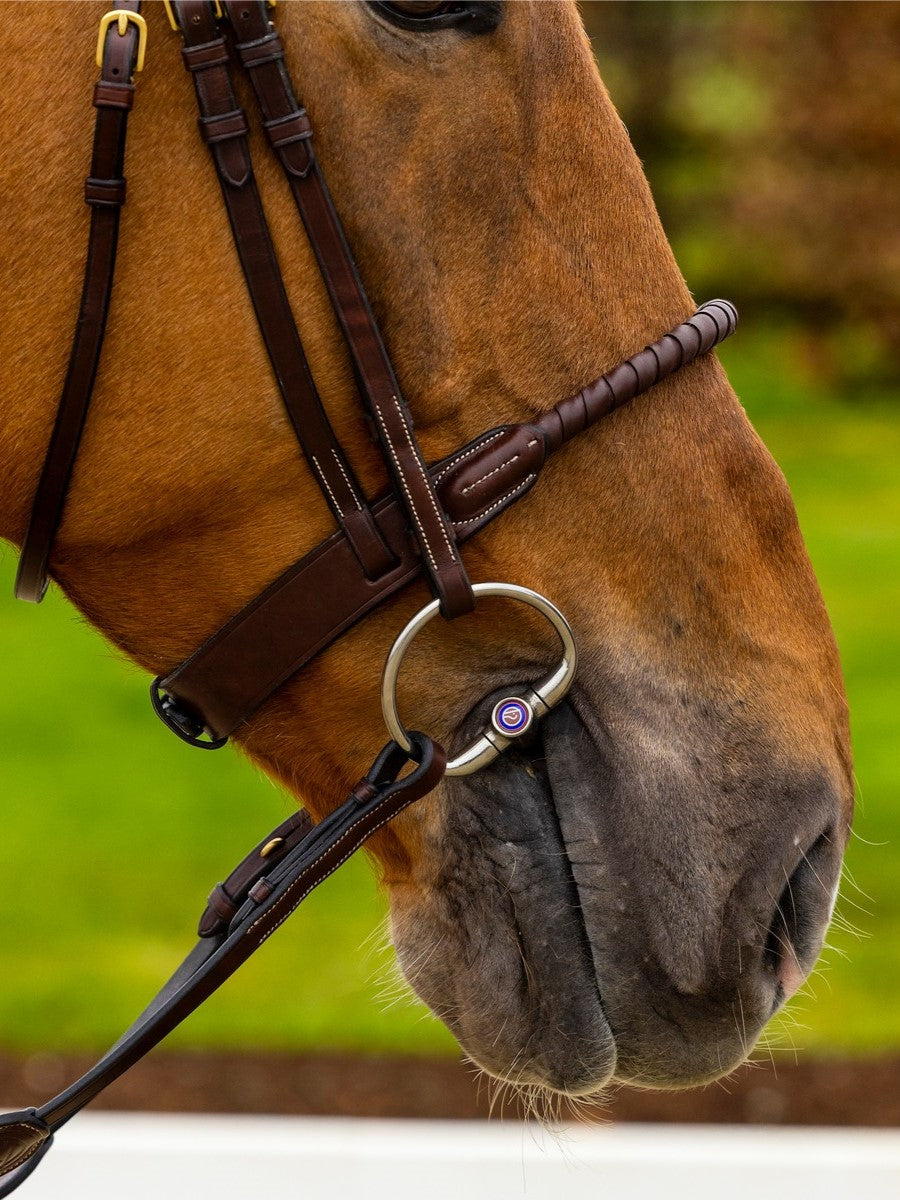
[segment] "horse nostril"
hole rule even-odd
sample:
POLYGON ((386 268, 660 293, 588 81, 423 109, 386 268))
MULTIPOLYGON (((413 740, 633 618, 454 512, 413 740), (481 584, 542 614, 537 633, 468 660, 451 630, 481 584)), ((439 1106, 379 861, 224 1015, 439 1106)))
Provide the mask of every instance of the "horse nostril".
POLYGON ((776 1004, 790 997, 802 983, 818 956, 834 904, 840 857, 833 828, 828 827, 804 854, 801 850, 801 858, 793 873, 789 876, 778 900, 763 950, 763 963, 778 979, 776 1004))

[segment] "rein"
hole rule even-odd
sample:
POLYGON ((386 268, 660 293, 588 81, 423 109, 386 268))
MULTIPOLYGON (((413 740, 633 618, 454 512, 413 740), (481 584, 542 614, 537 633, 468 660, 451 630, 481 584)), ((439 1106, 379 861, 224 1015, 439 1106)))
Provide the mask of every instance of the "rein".
MULTIPOLYGON (((199 926, 199 942, 141 1016, 94 1068, 43 1107, 0 1116, 0 1197, 11 1194, 48 1151, 55 1131, 169 1033, 224 982, 279 927, 310 892, 398 812, 434 789, 445 773, 464 774, 484 767, 563 698, 577 670, 577 648, 567 620, 549 600, 522 586, 469 581, 459 546, 531 490, 551 453, 606 415, 706 353, 735 330, 737 313, 729 301, 710 301, 665 336, 529 422, 496 426, 437 464, 427 464, 313 147, 310 119, 294 93, 281 42, 264 0, 165 3, 172 27, 183 37, 182 57, 197 95, 200 133, 210 152, 259 327, 293 431, 336 521, 336 532, 275 579, 184 662, 151 685, 152 707, 172 731, 192 745, 210 750, 222 746, 284 682, 374 608, 424 573, 436 598, 403 629, 387 658, 381 702, 392 738, 341 807, 316 825, 301 809, 264 839, 211 894, 199 926), (448 765, 443 749, 425 735, 405 730, 397 713, 395 687, 402 656, 420 628, 437 613, 452 620, 473 610, 478 595, 499 595, 529 604, 545 616, 560 638, 564 656, 558 666, 533 687, 498 702, 481 736, 448 765), (294 320, 253 172, 248 143, 249 121, 232 88, 232 69, 237 66, 249 76, 265 132, 289 184, 351 358, 355 391, 375 433, 392 485, 390 493, 372 503, 365 497, 319 397, 294 320)), ((84 284, 69 364, 19 563, 16 597, 37 603, 46 593, 53 548, 90 403, 111 298, 121 209, 125 201, 124 156, 134 74, 143 66, 147 33, 139 1, 131 0, 103 16, 98 39, 95 138, 85 197, 92 214, 84 284)))

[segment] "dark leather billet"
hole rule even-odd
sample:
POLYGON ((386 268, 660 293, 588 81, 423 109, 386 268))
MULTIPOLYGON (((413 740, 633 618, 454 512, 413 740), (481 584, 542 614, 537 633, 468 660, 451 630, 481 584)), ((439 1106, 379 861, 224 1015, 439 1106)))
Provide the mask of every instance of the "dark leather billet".
POLYGON ((226 2, 224 7, 235 34, 235 53, 249 76, 269 139, 283 168, 351 356, 361 396, 371 414, 389 474, 420 550, 423 568, 446 618, 456 617, 474 609, 474 596, 457 546, 454 527, 438 500, 414 433, 412 417, 403 397, 342 227, 314 153, 308 116, 296 98, 284 58, 284 49, 273 28, 264 0, 226 2))
POLYGON ((185 41, 182 57, 194 83, 200 115, 199 131, 211 151, 241 265, 272 368, 288 414, 311 471, 366 576, 376 578, 391 567, 393 559, 379 531, 352 468, 341 447, 323 407, 298 334, 252 168, 248 138, 249 124, 233 90, 226 41, 219 33, 211 7, 204 2, 178 3, 177 8, 185 41))
MULTIPOLYGON (((130 21, 121 36, 114 21, 106 33, 100 80, 94 88, 93 103, 97 110, 90 172, 85 185, 85 199, 92 212, 83 288, 68 367, 45 460, 32 503, 31 514, 18 565, 15 589, 17 598, 39 604, 47 590, 51 551, 61 520, 98 367, 112 293, 121 208, 125 200, 124 160, 128 117, 135 93, 131 81, 137 60, 140 33, 130 21)), ((131 0, 118 6, 120 10, 138 12, 140 4, 131 0)))

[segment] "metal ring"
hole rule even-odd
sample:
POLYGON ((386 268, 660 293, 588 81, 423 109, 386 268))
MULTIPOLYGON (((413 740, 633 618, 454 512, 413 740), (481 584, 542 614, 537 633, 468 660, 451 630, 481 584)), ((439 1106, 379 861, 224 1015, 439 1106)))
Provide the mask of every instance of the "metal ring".
MULTIPOLYGON (((557 607, 536 591, 517 585, 493 582, 473 584, 475 597, 497 597, 515 600, 529 605, 544 615, 558 634, 563 650, 562 661, 538 683, 526 689, 523 696, 510 695, 495 705, 490 723, 478 738, 447 765, 446 775, 469 775, 495 759, 518 737, 525 733, 535 719, 541 719, 564 697, 574 679, 578 660, 577 646, 569 623, 557 607)), ((398 635, 386 659, 381 682, 381 700, 384 719, 392 738, 405 750, 412 748, 409 736, 400 719, 397 706, 397 685, 401 664, 407 650, 418 633, 439 611, 439 601, 434 600, 418 612, 398 635)))

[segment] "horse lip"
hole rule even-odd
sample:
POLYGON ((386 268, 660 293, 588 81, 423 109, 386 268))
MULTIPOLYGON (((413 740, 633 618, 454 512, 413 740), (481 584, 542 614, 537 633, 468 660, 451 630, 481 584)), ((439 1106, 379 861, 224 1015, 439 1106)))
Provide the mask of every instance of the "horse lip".
MULTIPOLYGON (((454 814, 449 835, 457 850, 481 873, 484 887, 493 882, 489 876, 502 874, 507 911, 479 917, 497 923, 493 943, 513 935, 523 981, 517 1018, 522 1036, 519 1044, 504 1045, 504 1030, 485 1025, 473 1028, 451 1014, 440 1013, 441 1004, 432 1004, 458 1036, 468 1054, 489 1074, 572 1096, 595 1094, 614 1078, 617 1058, 614 1036, 605 1009, 576 884, 543 757, 541 725, 509 750, 493 765, 478 774, 447 781, 450 811, 454 814)), ((509 684, 481 700, 465 721, 459 737, 468 737, 498 700, 511 693, 509 684)))

